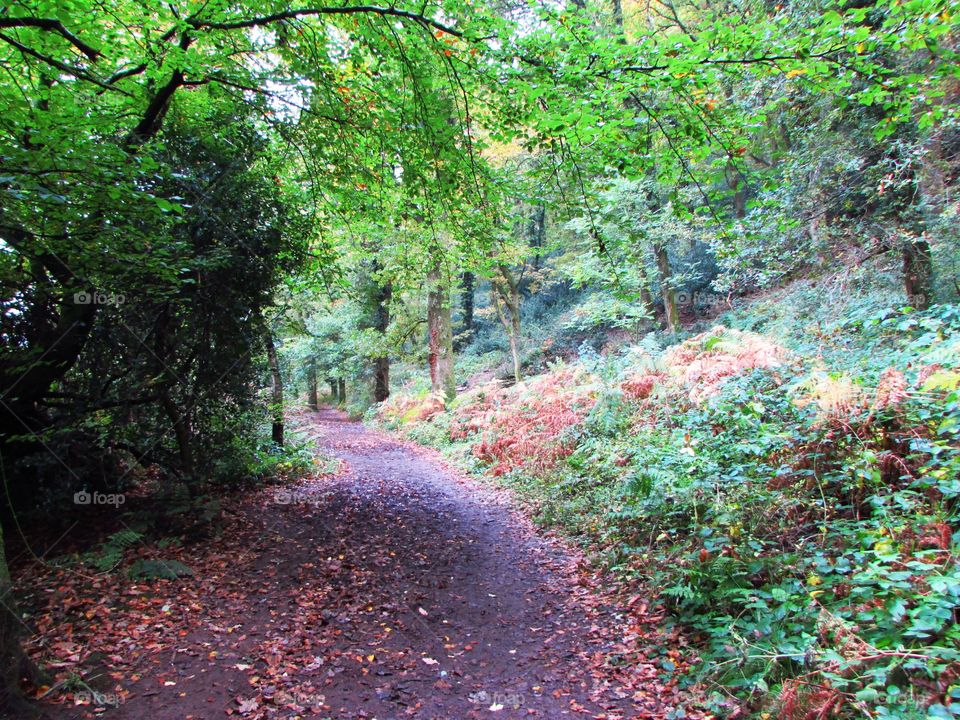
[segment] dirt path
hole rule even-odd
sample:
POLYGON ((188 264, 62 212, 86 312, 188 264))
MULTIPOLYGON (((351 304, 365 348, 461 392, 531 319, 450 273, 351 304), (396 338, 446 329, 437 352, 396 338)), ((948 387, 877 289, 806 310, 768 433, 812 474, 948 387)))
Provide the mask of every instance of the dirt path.
MULTIPOLYGON (((655 665, 632 668, 633 691, 621 689, 603 663, 610 645, 597 623, 609 622, 577 578, 575 560, 560 544, 543 539, 495 493, 457 476, 429 454, 370 430, 330 409, 310 416, 304 427, 324 452, 342 460, 343 473, 278 492, 252 519, 243 541, 249 552, 229 562, 210 590, 163 606, 183 620, 171 622, 165 637, 123 673, 106 658, 104 675, 123 686, 122 697, 110 697, 110 682, 102 686, 103 717, 119 720, 244 717, 255 718, 406 718, 455 720, 474 718, 665 718, 668 711, 655 665), (636 682, 638 675, 651 681, 646 691, 636 682)), ((55 708, 56 718, 94 717, 94 705, 55 708)))

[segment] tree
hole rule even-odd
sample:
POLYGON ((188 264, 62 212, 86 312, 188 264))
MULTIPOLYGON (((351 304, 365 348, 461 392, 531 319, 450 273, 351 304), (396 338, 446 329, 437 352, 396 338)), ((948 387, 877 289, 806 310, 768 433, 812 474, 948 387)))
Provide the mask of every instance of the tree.
POLYGON ((496 274, 491 281, 491 287, 494 305, 498 316, 508 336, 514 379, 517 383, 521 381, 521 330, 519 282, 505 265, 497 265, 496 274))
POLYGON ((379 262, 375 257, 372 262, 369 277, 358 281, 363 296, 364 316, 359 329, 371 328, 376 333, 380 340, 381 349, 372 358, 374 382, 374 398, 377 403, 388 399, 390 392, 390 359, 386 339, 390 324, 390 305, 393 293, 392 281, 383 275, 379 262))
POLYGON ((590 259, 590 263, 580 263, 575 279, 608 287, 615 295, 636 303, 652 318, 654 314, 653 292, 658 289, 664 330, 673 335, 679 328, 678 289, 700 279, 701 271, 690 249, 710 238, 702 219, 683 202, 689 203, 694 210, 698 209, 696 191, 673 193, 676 201, 671 200, 669 188, 647 180, 637 181, 616 180, 611 182, 598 182, 594 190, 596 209, 592 215, 573 219, 567 227, 585 243, 584 250, 590 259), (675 272, 670 259, 671 254, 684 259, 682 272, 675 272))
POLYGON ((283 382, 275 345, 272 335, 268 332, 265 342, 267 350, 268 363, 271 379, 271 406, 272 420, 271 437, 275 444, 282 447, 284 443, 284 413, 283 382))
POLYGON ((318 383, 316 364, 315 361, 311 359, 308 363, 308 375, 307 379, 308 399, 308 408, 315 413, 319 408, 318 383))
MULTIPOLYGON (((276 3, 205 5, 189 15, 165 3, 118 3, 107 18, 96 3, 76 2, 49 16, 47 7, 33 3, 5 9, 0 17, 0 98, 6 110, 0 136, 0 223, 4 348, 0 358, 0 449, 6 463, 46 450, 37 438, 61 430, 67 438, 91 412, 114 410, 107 442, 134 454, 136 464, 158 463, 185 482, 205 475, 200 463, 219 454, 199 452, 225 426, 236 432, 250 392, 254 361, 264 353, 265 316, 277 278, 302 260, 302 251, 274 222, 285 214, 279 206, 296 207, 282 225, 290 233, 313 242, 318 197, 356 179, 352 166, 316 187, 337 147, 367 149, 376 127, 383 137, 429 135, 414 124, 394 123, 414 105, 414 84, 375 79, 403 77, 415 63, 451 71, 452 43, 468 42, 461 30, 439 19, 439 7, 355 6, 292 8, 276 3), (91 351, 91 337, 104 342, 112 356, 91 351), (260 191, 269 183, 278 202, 272 203, 260 191), (301 155, 307 133, 313 153, 301 155), (370 92, 370 79, 385 92, 370 92)), ((0 617, 5 668, 16 667, 15 612, 0 617)), ((412 172, 434 137, 399 142, 412 172)), ((457 48, 466 60, 455 72, 469 76, 472 56, 457 48)), ((320 239, 309 250, 320 259, 329 250, 320 239)))
POLYGON ((436 261, 427 276, 427 313, 428 359, 432 391, 436 395, 448 403, 453 400, 456 394, 456 382, 454 372, 453 340, 449 290, 443 267, 436 261))
MULTIPOLYGON (((0 445, 15 507, 24 506, 33 482, 60 494, 85 484, 123 485, 119 462, 160 472, 164 486, 195 494, 226 476, 214 448, 240 446, 251 417, 271 422, 275 444, 283 444, 283 386, 306 381, 310 406, 317 407, 317 377, 328 378, 337 401, 387 398, 392 358, 427 359, 433 391, 449 402, 456 392, 450 294, 461 281, 464 332, 472 332, 474 281, 487 279, 509 344, 514 377, 522 377, 521 309, 536 268, 551 258, 546 226, 567 228, 561 267, 568 277, 611 298, 616 322, 636 326, 658 313, 670 334, 680 327, 678 291, 700 285, 742 290, 770 283, 826 256, 839 235, 898 255, 905 293, 920 308, 932 301, 941 202, 930 150, 936 129, 956 120, 956 16, 948 1, 774 5, 760 0, 696 3, 660 0, 633 9, 616 0, 502 8, 448 3, 308 6, 278 2, 205 3, 190 11, 160 2, 100 4, 77 0, 56 7, 32 0, 0 10, 0 101, 5 109, 0 132, 0 335, 0 445), (55 463, 62 448, 86 449, 66 473, 55 463), (272 403, 255 391, 269 377, 272 403)), ((0 614, 0 654, 6 668, 18 667, 16 611, 0 614)), ((9 590, 9 573, 0 552, 0 595, 9 590)))
POLYGON ((471 342, 474 331, 474 309, 475 275, 472 271, 466 271, 461 274, 460 306, 461 314, 461 321, 456 337, 455 349, 459 350, 471 342))

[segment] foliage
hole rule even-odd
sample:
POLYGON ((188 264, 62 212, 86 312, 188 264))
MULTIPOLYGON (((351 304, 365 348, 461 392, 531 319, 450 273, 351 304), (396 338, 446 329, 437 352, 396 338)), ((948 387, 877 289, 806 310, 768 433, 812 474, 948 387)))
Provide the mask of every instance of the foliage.
POLYGON ((170 559, 145 559, 141 558, 134 562, 129 569, 128 572, 132 578, 151 580, 156 579, 176 580, 181 577, 193 575, 193 571, 181 562, 170 559))
POLYGON ((143 538, 142 533, 126 528, 110 535, 102 544, 98 552, 89 554, 87 560, 100 572, 112 571, 123 562, 125 551, 139 543, 143 538))
MULTIPOLYGON (((678 621, 700 639, 703 662, 697 678, 733 693, 754 710, 801 718, 832 711, 842 716, 912 717, 951 716, 952 670, 960 655, 953 619, 960 604, 955 536, 958 453, 957 353, 960 323, 955 306, 941 306, 921 314, 910 310, 884 312, 857 326, 864 348, 881 338, 899 352, 894 366, 884 354, 844 372, 831 372, 815 360, 806 361, 766 339, 718 327, 656 355, 641 350, 619 357, 583 359, 599 382, 591 409, 565 438, 564 453, 551 456, 542 440, 528 444, 505 437, 503 452, 480 455, 492 474, 501 475, 534 504, 543 523, 559 524, 606 549, 607 563, 656 592, 678 621)), ((527 393, 479 388, 451 412, 449 441, 474 443, 480 428, 502 428, 499 416, 526 428, 527 393)), ((537 401, 549 403, 554 392, 572 400, 585 384, 556 381, 549 375, 537 379, 537 401)), ((730 704, 717 694, 717 712, 729 712, 730 704)))
POLYGON ((473 439, 472 452, 479 460, 491 464, 493 474, 498 475, 522 468, 534 474, 546 472, 571 452, 572 430, 578 426, 593 405, 591 377, 573 368, 558 364, 549 372, 500 392, 495 385, 482 387, 460 401, 451 418, 450 435, 452 439, 473 439))

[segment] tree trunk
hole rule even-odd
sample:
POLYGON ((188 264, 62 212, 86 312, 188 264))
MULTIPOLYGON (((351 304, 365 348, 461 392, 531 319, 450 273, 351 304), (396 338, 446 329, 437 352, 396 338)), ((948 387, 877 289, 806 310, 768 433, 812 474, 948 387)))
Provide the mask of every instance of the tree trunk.
POLYGON ((25 626, 19 617, 13 591, 13 584, 6 558, 3 531, 0 526, 0 720, 27 720, 40 717, 39 708, 25 698, 21 692, 21 683, 25 681, 36 687, 50 683, 52 679, 23 653, 20 643, 20 639, 25 626))
MULTIPOLYGON (((374 329, 381 340, 379 352, 371 357, 371 362, 374 379, 374 398, 376 402, 382 402, 388 398, 390 393, 389 384, 390 365, 389 348, 386 341, 390 323, 390 305, 392 297, 392 280, 384 277, 379 259, 374 255, 372 262, 360 265, 363 273, 357 284, 361 291, 363 312, 359 324, 361 330, 374 329)), ((374 248, 369 247, 370 252, 375 252, 374 248)))
POLYGON ((908 304, 920 310, 928 308, 932 303, 932 286, 933 268, 931 248, 925 235, 921 235, 912 240, 907 238, 902 251, 903 263, 904 288, 908 304))
POLYGON ((519 324, 515 329, 509 333, 509 343, 511 354, 514 378, 515 382, 519 383, 522 379, 522 373, 520 351, 519 324))
POLYGON ((493 300, 498 316, 508 335, 515 381, 520 382, 522 378, 520 353, 521 333, 520 302, 519 286, 508 268, 501 265, 498 269, 500 276, 492 280, 493 300))
POLYGON ((926 309, 933 303, 934 273, 933 257, 927 232, 932 222, 943 212, 947 195, 946 174, 943 161, 942 136, 943 130, 936 130, 925 140, 915 183, 916 187, 913 199, 915 206, 907 211, 908 217, 912 215, 911 231, 916 235, 912 242, 908 238, 903 250, 904 289, 906 293, 908 304, 919 309, 926 309))
POLYGON ((381 357, 375 359, 374 372, 374 378, 375 382, 374 389, 374 398, 376 402, 382 402, 389 398, 390 394, 390 383, 389 379, 390 371, 390 362, 388 357, 381 357))
POLYGON ((185 476, 192 477, 195 471, 190 432, 186 418, 180 411, 177 405, 165 390, 160 397, 160 402, 173 427, 178 447, 178 452, 181 468, 185 476))
POLYGON ((276 349, 272 335, 268 333, 266 340, 268 363, 271 376, 272 386, 271 411, 272 415, 272 439, 275 444, 282 447, 284 443, 283 391, 282 380, 276 349))
POLYGON ((733 214, 736 219, 742 219, 746 217, 747 205, 747 187, 743 173, 740 171, 732 161, 728 161, 724 173, 727 184, 732 193, 733 209, 733 214))
POLYGON ((308 369, 308 408, 315 413, 319 408, 318 385, 316 365, 315 361, 311 360, 308 369))
POLYGON ((13 596, 13 587, 6 561, 3 534, 0 526, 0 674, 0 718, 15 718, 28 717, 29 707, 19 690, 21 671, 25 667, 26 659, 19 642, 22 625, 18 616, 13 596))
POLYGON ((935 179, 929 169, 907 158, 907 164, 900 185, 897 209, 904 237, 901 241, 902 249, 903 284, 908 303, 913 307, 921 310, 931 306, 933 299, 933 265, 932 254, 927 235, 927 221, 925 215, 925 206, 931 203, 930 192, 935 186, 935 179))
POLYGON ((640 299, 644 309, 649 317, 649 321, 648 328, 656 322, 656 305, 650 288, 645 279, 640 291, 640 299))
POLYGON ((337 382, 337 394, 338 404, 342 405, 346 403, 346 387, 344 378, 339 378, 337 382))
MULTIPOLYGON (((390 303, 392 296, 392 283, 387 282, 379 286, 376 298, 377 303, 375 328, 384 338, 389 328, 390 318, 390 303)), ((382 402, 390 396, 390 358, 385 354, 375 359, 374 370, 375 385, 374 390, 374 397, 377 402, 382 402)))
POLYGON ((666 245, 658 244, 654 248, 659 275, 659 279, 664 311, 664 321, 665 329, 671 334, 676 334, 680 323, 675 291, 671 284, 672 275, 666 245))
POLYGON ((171 321, 170 304, 166 304, 158 314, 155 324, 155 334, 153 355, 155 362, 155 370, 162 383, 159 395, 160 404, 172 425, 177 443, 181 469, 185 476, 190 477, 194 475, 194 464, 188 418, 181 411, 171 394, 171 388, 175 387, 180 379, 169 365, 170 355, 168 345, 168 332, 171 321))
POLYGON ((611 8, 615 25, 622 33, 623 25, 623 13, 621 0, 611 0, 611 8))
POLYGON ((529 224, 528 231, 528 237, 530 245, 536 251, 532 259, 532 263, 535 270, 539 270, 543 260, 543 256, 541 252, 546 243, 546 210, 545 205, 539 205, 534 208, 529 224))
POLYGON ((435 395, 442 396, 446 402, 452 401, 456 394, 454 371, 452 336, 452 323, 448 289, 442 281, 440 267, 434 267, 428 274, 428 305, 427 309, 428 323, 428 360, 430 372, 432 391, 435 395))
POLYGON ((474 303, 475 277, 472 272, 464 272, 461 277, 461 283, 462 287, 460 296, 462 317, 461 324, 458 334, 459 338, 457 343, 459 349, 470 343, 473 338, 474 322, 474 303))

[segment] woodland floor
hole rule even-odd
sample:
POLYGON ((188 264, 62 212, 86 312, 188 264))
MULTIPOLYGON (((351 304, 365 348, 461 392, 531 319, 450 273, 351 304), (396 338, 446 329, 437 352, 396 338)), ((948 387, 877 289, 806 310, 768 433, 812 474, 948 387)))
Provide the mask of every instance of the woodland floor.
POLYGON ((643 599, 597 591, 600 582, 575 551, 561 541, 538 533, 501 493, 457 474, 434 454, 373 431, 330 409, 298 416, 299 429, 315 439, 321 451, 342 461, 339 474, 308 479, 295 487, 258 492, 232 508, 225 535, 183 552, 180 559, 198 571, 195 578, 134 584, 127 580, 46 578, 47 587, 33 593, 45 603, 33 609, 37 635, 29 645, 38 659, 60 658, 62 668, 83 675, 109 702, 102 708, 82 693, 53 692, 40 704, 51 719, 104 717, 116 720, 215 718, 444 718, 666 718, 680 697, 670 678, 682 662, 678 639, 657 635, 658 616, 643 599))

